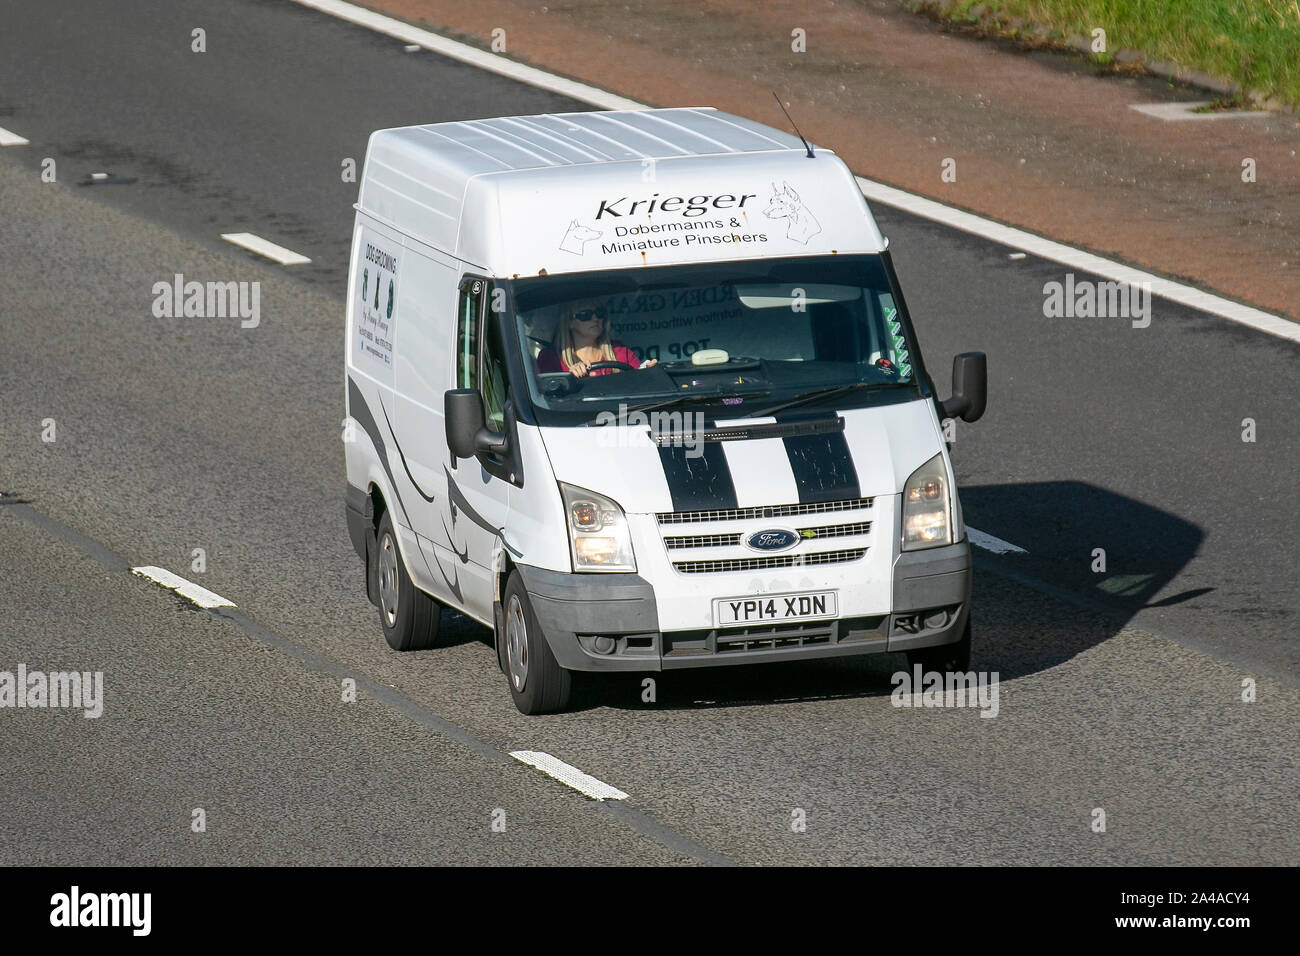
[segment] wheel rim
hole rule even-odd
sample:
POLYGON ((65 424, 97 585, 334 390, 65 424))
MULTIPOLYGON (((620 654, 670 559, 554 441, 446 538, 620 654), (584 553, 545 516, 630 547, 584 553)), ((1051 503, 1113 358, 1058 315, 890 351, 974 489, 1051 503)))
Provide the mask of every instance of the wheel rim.
POLYGON ((385 534, 380 543, 380 550, 378 572, 378 586, 382 615, 385 623, 389 628, 396 624, 398 609, 398 573, 396 548, 391 535, 385 534))
POLYGON ((526 684, 529 664, 528 653, 527 630, 521 603, 517 595, 511 595, 508 605, 506 619, 506 630, 507 652, 510 679, 516 692, 522 692, 526 684))

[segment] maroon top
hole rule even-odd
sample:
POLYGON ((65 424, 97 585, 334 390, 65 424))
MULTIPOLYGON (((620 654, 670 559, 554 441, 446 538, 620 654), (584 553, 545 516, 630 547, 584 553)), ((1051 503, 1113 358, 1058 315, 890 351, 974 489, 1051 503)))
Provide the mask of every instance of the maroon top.
MULTIPOLYGON (((552 372, 568 372, 569 368, 564 362, 560 354, 551 347, 546 347, 538 354, 536 362, 538 371, 543 373, 552 372)), ((631 349, 617 342, 612 346, 616 361, 622 362, 634 368, 640 367, 640 361, 631 349)), ((598 369, 589 373, 591 375, 600 375, 620 371, 616 369, 598 369)))

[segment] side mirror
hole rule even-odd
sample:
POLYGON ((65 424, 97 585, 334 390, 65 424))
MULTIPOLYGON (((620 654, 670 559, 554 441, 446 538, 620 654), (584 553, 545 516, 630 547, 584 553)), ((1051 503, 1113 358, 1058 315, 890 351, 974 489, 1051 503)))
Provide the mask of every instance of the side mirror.
POLYGON ((481 395, 474 389, 453 389, 445 392, 444 401, 445 431, 448 447, 457 458, 472 458, 482 451, 499 457, 507 451, 507 440, 504 435, 490 431, 485 427, 485 418, 481 395))
POLYGON ((977 421, 985 412, 987 397, 987 378, 986 355, 980 351, 957 354, 953 361, 952 382, 953 396, 942 402, 943 417, 959 418, 969 423, 977 421))

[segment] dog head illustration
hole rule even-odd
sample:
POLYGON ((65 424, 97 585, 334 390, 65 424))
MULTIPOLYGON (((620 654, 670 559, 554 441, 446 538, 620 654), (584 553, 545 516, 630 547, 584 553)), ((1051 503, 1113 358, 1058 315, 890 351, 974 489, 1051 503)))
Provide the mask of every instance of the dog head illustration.
POLYGON ((559 248, 563 251, 578 255, 583 255, 585 243, 601 236, 602 232, 580 224, 575 218, 570 223, 560 244, 559 248))
POLYGON ((809 239, 821 231, 820 224, 814 215, 804 207, 797 192, 784 180, 780 189, 773 183, 769 205, 763 212, 764 216, 770 219, 787 219, 786 238, 805 245, 809 239))

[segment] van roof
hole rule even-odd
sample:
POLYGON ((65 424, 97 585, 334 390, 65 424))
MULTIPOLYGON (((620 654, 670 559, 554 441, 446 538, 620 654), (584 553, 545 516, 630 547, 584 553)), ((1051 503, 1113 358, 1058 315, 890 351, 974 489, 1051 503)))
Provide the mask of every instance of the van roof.
MULTIPOLYGON (((794 219, 835 166, 833 181, 853 179, 831 151, 817 148, 818 176, 808 176, 806 149, 797 137, 749 119, 708 108, 668 109, 582 112, 461 121, 381 130, 371 134, 357 208, 408 236, 501 276, 560 272, 705 259, 748 258, 764 255, 815 254, 825 242, 808 243, 808 222, 796 229, 794 247, 740 236, 703 241, 711 222, 723 233, 733 222, 756 226, 749 213, 763 213, 762 204, 780 202, 782 218, 794 219), (703 210, 686 199, 709 198, 703 210)), ((837 252, 876 252, 884 245, 855 183, 851 185, 863 211, 855 242, 842 235, 837 252)), ((842 195, 817 205, 819 233, 827 218, 842 215, 842 195)), ((768 233, 782 232, 768 215, 768 233)))

